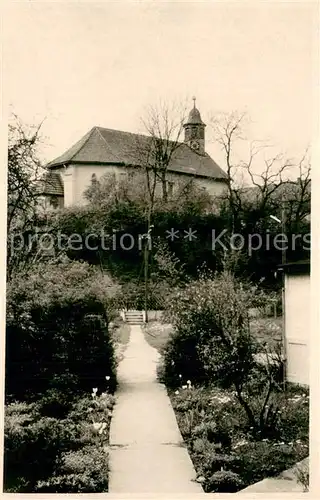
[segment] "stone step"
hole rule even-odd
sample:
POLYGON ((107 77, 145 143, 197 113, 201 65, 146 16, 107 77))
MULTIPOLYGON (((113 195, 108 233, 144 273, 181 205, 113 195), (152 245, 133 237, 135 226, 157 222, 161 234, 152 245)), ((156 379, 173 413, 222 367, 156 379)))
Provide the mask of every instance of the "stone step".
POLYGON ((124 316, 125 316, 125 320, 128 324, 135 325, 139 325, 143 323, 144 323, 144 316, 142 311, 132 310, 127 310, 129 311, 125 311, 124 316))

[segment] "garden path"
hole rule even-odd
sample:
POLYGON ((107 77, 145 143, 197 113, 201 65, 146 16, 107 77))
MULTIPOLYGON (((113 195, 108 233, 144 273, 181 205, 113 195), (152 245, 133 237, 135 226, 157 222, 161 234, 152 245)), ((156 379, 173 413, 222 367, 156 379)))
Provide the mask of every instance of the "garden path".
POLYGON ((131 325, 130 339, 123 358, 118 367, 118 377, 119 385, 116 395, 116 402, 111 423, 110 434, 110 458, 109 493, 173 493, 190 494, 203 493, 202 486, 194 481, 196 474, 179 430, 173 409, 164 386, 157 381, 156 368, 160 356, 157 351, 146 342, 140 325, 131 325))

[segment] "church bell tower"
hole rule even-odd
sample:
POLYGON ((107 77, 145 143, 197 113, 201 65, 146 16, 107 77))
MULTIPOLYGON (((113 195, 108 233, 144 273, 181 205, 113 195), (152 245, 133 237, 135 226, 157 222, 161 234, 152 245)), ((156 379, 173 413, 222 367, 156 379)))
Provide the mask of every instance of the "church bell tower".
POLYGON ((185 137, 184 142, 189 145, 189 147, 199 154, 205 154, 205 125, 201 118, 200 113, 195 104, 196 99, 197 98, 193 97, 194 104, 193 108, 190 112, 187 121, 183 126, 185 131, 185 137))

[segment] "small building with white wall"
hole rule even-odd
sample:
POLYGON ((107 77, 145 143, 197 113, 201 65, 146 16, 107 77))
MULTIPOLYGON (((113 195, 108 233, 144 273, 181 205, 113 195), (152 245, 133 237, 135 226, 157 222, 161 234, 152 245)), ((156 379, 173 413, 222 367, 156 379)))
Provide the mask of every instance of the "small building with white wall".
POLYGON ((311 298, 310 269, 310 261, 301 261, 293 263, 289 263, 282 266, 284 277, 284 311, 285 345, 286 369, 286 378, 288 382, 304 385, 309 385, 309 353, 311 329, 310 324, 310 318, 311 314, 310 305, 311 298))

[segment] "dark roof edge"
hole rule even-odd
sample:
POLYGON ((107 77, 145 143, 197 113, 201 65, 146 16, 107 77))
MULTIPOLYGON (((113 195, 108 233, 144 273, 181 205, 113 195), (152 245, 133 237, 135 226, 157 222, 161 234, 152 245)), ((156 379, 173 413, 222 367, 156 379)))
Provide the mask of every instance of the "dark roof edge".
POLYGON ((129 166, 122 162, 109 162, 89 161, 75 161, 71 159, 70 160, 62 162, 53 163, 52 165, 48 164, 46 168, 50 169, 48 170, 53 170, 53 169, 62 167, 65 165, 100 165, 121 166, 129 166))
POLYGON ((42 190, 35 194, 37 195, 34 196, 51 196, 55 197, 54 196, 63 198, 64 196, 64 194, 58 193, 51 193, 45 190, 42 190))
POLYGON ((278 268, 279 271, 283 271, 286 274, 294 274, 309 273, 311 265, 310 266, 310 261, 308 258, 307 260, 303 260, 294 262, 290 262, 283 264, 279 265, 278 268))

